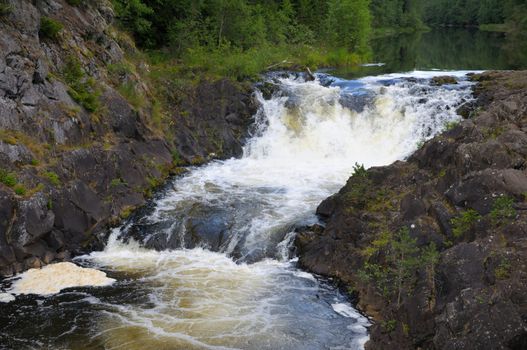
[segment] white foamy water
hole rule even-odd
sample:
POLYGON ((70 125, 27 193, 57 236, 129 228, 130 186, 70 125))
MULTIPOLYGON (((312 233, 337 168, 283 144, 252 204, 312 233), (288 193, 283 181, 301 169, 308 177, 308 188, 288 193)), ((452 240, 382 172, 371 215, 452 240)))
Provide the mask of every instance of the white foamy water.
POLYGON ((9 291, 15 295, 28 294, 49 295, 58 293, 63 289, 75 287, 96 286, 110 286, 115 280, 107 277, 105 273, 91 268, 84 268, 68 262, 61 263, 51 264, 39 269, 31 269, 17 276, 17 277, 12 287, 9 291))
POLYGON ((352 307, 339 291, 309 273, 297 269, 289 253, 296 225, 316 222, 315 209, 320 202, 343 186, 358 162, 367 167, 385 165, 408 156, 425 140, 442 131, 447 123, 459 119, 454 110, 462 101, 471 99, 470 84, 461 78, 466 72, 415 72, 349 81, 333 78, 331 84, 280 78, 281 91, 267 101, 260 95, 261 108, 256 118, 255 135, 248 141, 242 158, 213 162, 174 180, 171 187, 155 204, 153 209, 112 233, 105 250, 81 258, 78 262, 94 265, 118 280, 107 293, 93 291, 93 296, 67 297, 60 305, 66 310, 88 310, 89 319, 62 330, 55 343, 67 343, 66 348, 146 349, 362 349, 368 338, 369 320, 352 307), (460 76, 460 85, 438 87, 430 85, 429 78, 440 75, 460 76))

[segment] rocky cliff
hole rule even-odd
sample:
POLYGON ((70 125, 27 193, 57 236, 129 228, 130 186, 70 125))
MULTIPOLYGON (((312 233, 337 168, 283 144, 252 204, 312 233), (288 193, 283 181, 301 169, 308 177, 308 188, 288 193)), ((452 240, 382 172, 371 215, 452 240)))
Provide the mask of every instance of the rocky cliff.
POLYGON ((372 349, 527 349, 527 72, 490 72, 474 76, 476 102, 467 104, 458 111, 465 118, 458 125, 449 125, 449 130, 426 143, 406 161, 366 170, 357 165, 356 171, 339 193, 325 200, 318 208, 318 214, 326 225, 311 227, 302 231, 296 241, 302 266, 319 274, 335 277, 344 283, 357 299, 359 306, 375 320, 367 348, 372 349))
POLYGON ((132 209, 143 204, 153 188, 169 176, 180 171, 179 166, 199 163, 212 156, 224 158, 240 155, 242 143, 255 110, 250 87, 227 81, 199 81, 185 87, 171 88, 174 81, 167 77, 155 81, 167 86, 155 86, 149 78, 153 72, 127 36, 115 28, 112 8, 106 0, 71 1, 61 0, 1 0, 0 5, 0 277, 9 276, 28 268, 68 258, 91 244, 96 233, 126 217, 132 209))

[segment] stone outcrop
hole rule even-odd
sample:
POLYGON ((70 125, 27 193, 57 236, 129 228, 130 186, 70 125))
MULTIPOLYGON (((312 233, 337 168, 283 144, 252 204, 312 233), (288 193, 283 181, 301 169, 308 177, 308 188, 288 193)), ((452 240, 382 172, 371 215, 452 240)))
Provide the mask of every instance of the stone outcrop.
POLYGON ((27 0, 8 0, 8 10, 0 13, 0 277, 9 276, 28 268, 66 259, 88 247, 93 247, 95 234, 126 217, 132 209, 142 205, 151 193, 152 188, 162 183, 168 176, 179 172, 178 166, 202 163, 210 157, 227 158, 240 155, 242 144, 255 109, 250 87, 226 80, 214 81, 204 80, 192 86, 170 92, 173 104, 163 103, 163 112, 156 103, 152 83, 148 81, 149 66, 143 61, 131 61, 127 58, 138 56, 132 42, 113 26, 113 10, 106 0, 83 1, 81 5, 73 6, 64 0, 31 1, 27 0), (44 31, 41 25, 47 17, 64 28, 54 35, 44 31))
POLYGON ((489 72, 472 77, 478 82, 475 88, 476 102, 459 109, 466 119, 426 143, 408 159, 388 166, 364 170, 359 168, 339 193, 325 200, 318 208, 318 214, 325 224, 304 229, 299 233, 296 243, 300 256, 300 265, 316 273, 337 278, 357 297, 359 307, 375 319, 367 349, 523 349, 527 348, 527 174, 527 72, 489 72))

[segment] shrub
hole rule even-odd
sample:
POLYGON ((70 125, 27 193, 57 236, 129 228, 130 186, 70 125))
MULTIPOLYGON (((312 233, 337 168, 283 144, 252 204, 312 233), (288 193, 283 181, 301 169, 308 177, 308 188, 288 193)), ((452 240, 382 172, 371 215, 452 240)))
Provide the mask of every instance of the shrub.
POLYGON ((14 190, 17 195, 24 196, 27 192, 27 190, 24 185, 20 184, 18 184, 14 186, 14 190))
POLYGON ((4 0, 0 0, 0 16, 5 16, 11 13, 12 9, 10 5, 4 0))
POLYGON ((116 178, 112 180, 110 184, 111 187, 116 187, 122 185, 127 185, 127 183, 120 178, 116 178))
POLYGON ((40 29, 39 33, 41 38, 54 40, 58 38, 58 35, 63 28, 63 25, 59 22, 55 20, 48 17, 43 16, 41 19, 40 25, 40 29))
POLYGON ((59 176, 54 172, 50 172, 52 171, 44 173, 44 175, 50 182, 52 184, 56 186, 59 186, 61 182, 60 181, 59 176))
POLYGON ((458 238, 463 236, 471 230, 476 222, 481 219, 481 215, 476 211, 472 209, 469 209, 465 211, 458 217, 452 219, 451 221, 453 232, 454 237, 458 238))
POLYGON ((75 56, 70 56, 67 60, 62 72, 62 76, 69 87, 68 92, 72 98, 90 112, 96 112, 100 105, 99 101, 100 91, 96 88, 96 84, 94 79, 90 77, 86 77, 84 72, 81 67, 80 61, 75 56))
POLYGON ((0 182, 9 187, 12 187, 16 185, 17 181, 16 176, 12 173, 7 172, 6 170, 0 169, 0 182))
POLYGON ((494 272, 497 279, 506 279, 510 277, 511 271, 512 266, 508 260, 502 260, 499 265, 495 268, 494 272))
POLYGON ((499 226, 505 224, 516 216, 516 211, 513 207, 514 203, 514 199, 508 196, 503 196, 496 199, 491 210, 490 215, 491 219, 494 224, 499 226))
POLYGON ((83 2, 83 0, 66 0, 68 4, 72 5, 73 6, 77 6, 82 4, 83 2))
POLYGON ((424 248, 419 248, 415 239, 410 236, 408 228, 402 228, 395 236, 387 232, 383 232, 378 239, 372 241, 371 245, 362 252, 370 260, 373 256, 377 254, 384 257, 384 261, 380 262, 371 262, 367 261, 358 273, 359 278, 365 281, 373 282, 375 287, 384 297, 389 298, 396 297, 398 307, 404 291, 409 291, 416 282, 416 273, 419 268, 424 268, 428 275, 433 275, 435 266, 439 258, 439 254, 436 249, 433 243, 424 248))

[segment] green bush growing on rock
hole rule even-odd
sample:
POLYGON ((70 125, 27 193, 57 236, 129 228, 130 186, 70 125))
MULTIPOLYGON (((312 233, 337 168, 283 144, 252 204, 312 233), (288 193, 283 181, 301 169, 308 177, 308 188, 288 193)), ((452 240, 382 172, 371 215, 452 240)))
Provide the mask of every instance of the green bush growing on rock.
POLYGON ((55 186, 59 186, 61 182, 60 181, 59 177, 55 172, 51 172, 45 172, 44 175, 50 182, 52 184, 55 186))
POLYGON ((471 230, 474 226, 477 221, 481 219, 481 215, 473 209, 467 209, 459 216, 452 219, 451 221, 453 232, 454 237, 458 238, 463 236, 471 230))
POLYGON ((58 35, 63 28, 63 26, 60 22, 48 17, 43 16, 41 19, 40 25, 40 29, 39 34, 41 38, 46 39, 56 40, 58 37, 58 35))
POLYGON ((450 121, 446 123, 445 124, 445 130, 448 131, 453 129, 458 125, 459 125, 460 122, 458 121, 450 121))
POLYGON ((27 191, 27 190, 24 185, 20 184, 18 184, 14 186, 14 190, 17 195, 22 196, 26 195, 27 191))
POLYGON ((511 267, 512 269, 511 263, 507 260, 503 259, 500 263, 495 269, 494 272, 496 278, 501 280, 509 278, 511 273, 511 267))
POLYGON ((12 173, 10 173, 3 169, 0 169, 0 182, 9 187, 12 187, 16 185, 17 183, 17 181, 16 176, 12 173))
POLYGON ((90 112, 96 112, 99 108, 100 104, 99 101, 100 91, 96 88, 96 84, 94 79, 90 77, 87 77, 81 67, 80 61, 75 56, 70 56, 67 60, 62 72, 62 76, 69 87, 68 92, 72 98, 90 112))
POLYGON ((356 163, 353 168, 353 174, 351 180, 352 182, 350 190, 346 194, 344 198, 347 203, 352 206, 361 209, 365 207, 368 199, 366 195, 368 191, 371 187, 371 181, 368 176, 368 173, 364 166, 356 163))
POLYGON ((508 196, 502 196, 497 198, 493 204, 492 211, 491 209, 490 215, 493 225, 500 226, 505 224, 515 217, 516 217, 516 211, 513 206, 514 204, 514 199, 508 196))
POLYGON ((419 248, 415 239, 410 236, 409 229, 405 227, 398 231, 395 236, 388 232, 383 233, 366 248, 362 253, 368 258, 364 265, 358 272, 358 277, 365 282, 372 282, 379 293, 386 298, 396 298, 398 308, 399 308, 404 291, 409 292, 416 283, 417 269, 424 268, 429 276, 433 276, 435 266, 439 258, 439 254, 436 249, 433 243, 424 248, 419 248), (385 257, 380 261, 370 262, 373 258, 378 259, 382 256, 385 257))
POLYGON ((4 0, 0 0, 0 16, 5 16, 11 13, 12 9, 10 5, 4 0))

